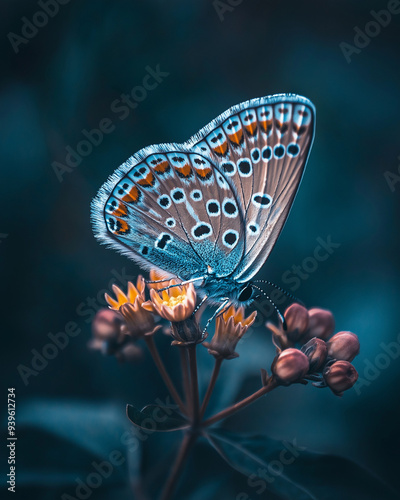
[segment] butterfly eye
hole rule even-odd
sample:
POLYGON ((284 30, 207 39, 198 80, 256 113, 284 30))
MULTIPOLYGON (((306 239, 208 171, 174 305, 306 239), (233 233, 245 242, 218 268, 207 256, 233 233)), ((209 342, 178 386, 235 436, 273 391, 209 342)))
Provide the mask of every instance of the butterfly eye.
POLYGON ((239 295, 238 299, 240 302, 244 302, 248 300, 252 297, 253 291, 252 286, 249 284, 247 284, 241 291, 239 295))

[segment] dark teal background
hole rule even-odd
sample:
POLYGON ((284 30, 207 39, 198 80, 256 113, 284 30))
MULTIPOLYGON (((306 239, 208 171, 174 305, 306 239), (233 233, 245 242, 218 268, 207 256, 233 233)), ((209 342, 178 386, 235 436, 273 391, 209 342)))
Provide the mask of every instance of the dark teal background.
MULTIPOLYGON (((30 21, 39 9, 37 2, 3 0, 0 21, 1 46, 0 123, 1 192, 0 255, 2 270, 2 399, 8 386, 16 386, 20 419, 25 419, 27 404, 59 406, 59 401, 116 404, 123 414, 126 401, 143 405, 166 394, 147 356, 137 367, 122 366, 87 349, 92 311, 102 305, 98 299, 123 269, 132 277, 139 271, 128 259, 100 246, 93 237, 89 217, 90 201, 111 172, 141 147, 160 142, 182 142, 227 108, 247 99, 282 92, 300 93, 313 101, 317 110, 316 137, 304 178, 286 226, 260 276, 291 289, 284 273, 313 255, 319 237, 340 244, 294 292, 308 306, 326 307, 335 313, 338 330, 352 330, 360 336, 361 353, 354 363, 365 383, 337 398, 327 390, 298 386, 278 390, 226 423, 230 429, 261 432, 279 440, 296 438, 307 449, 338 454, 356 460, 398 490, 400 356, 392 360, 382 355, 390 342, 400 343, 399 298, 399 230, 400 182, 390 188, 384 172, 400 175, 400 14, 394 15, 388 25, 347 63, 340 44, 353 42, 355 26, 362 30, 373 18, 369 11, 387 9, 387 1, 261 1, 245 0, 219 18, 211 0, 175 1, 71 0, 15 54, 8 37, 11 32, 20 35, 24 15, 30 21), (48 341, 47 333, 63 331, 71 320, 82 330, 59 355, 25 385, 17 371, 19 365, 30 366, 33 348, 40 350, 48 341), (110 118, 116 128, 75 168, 58 179, 52 165, 54 161, 65 163, 66 146, 74 148, 84 137, 82 130, 96 129, 103 118, 110 118), (169 74, 124 120, 112 108, 112 102, 142 83, 148 65, 169 74)), ((51 485, 45 473, 51 463, 54 476, 68 454, 73 462, 81 452, 55 440, 56 431, 33 441, 32 430, 21 435, 18 467, 22 483, 18 492, 26 498, 60 498, 62 491, 74 491, 67 481, 51 485)), ((259 368, 269 368, 274 353, 268 334, 261 327, 239 346, 240 359, 226 362, 222 386, 242 373, 255 375, 250 387, 256 388, 259 368)), ((164 340, 163 355, 174 365, 175 354, 164 340)), ((201 378, 206 380, 209 360, 204 349, 201 378)), ((93 498, 113 498, 112 493, 98 491, 93 498)), ((49 425, 57 429, 57 418, 49 411, 49 425)), ((192 481, 198 481, 202 472, 191 469, 192 481)), ((88 468, 85 463, 77 466, 76 475, 88 468)))

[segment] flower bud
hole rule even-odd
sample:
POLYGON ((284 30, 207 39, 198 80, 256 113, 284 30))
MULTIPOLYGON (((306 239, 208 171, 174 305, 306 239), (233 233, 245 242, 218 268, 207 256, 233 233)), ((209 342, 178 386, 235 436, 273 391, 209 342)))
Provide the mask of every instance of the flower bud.
POLYGON ((288 337, 291 341, 296 342, 306 332, 309 322, 309 314, 306 308, 297 303, 294 303, 285 310, 284 316, 286 323, 287 328, 286 333, 288 337))
POLYGON ((281 352, 281 353, 272 366, 272 370, 277 380, 283 385, 289 385, 300 380, 305 376, 309 369, 309 362, 307 356, 299 350, 294 348, 290 348, 281 352))
POLYGON ((316 337, 323 339, 326 339, 332 335, 334 331, 335 323, 333 315, 330 311, 322 309, 317 308, 309 309, 309 320, 308 329, 306 333, 306 338, 309 339, 316 337))
POLYGON ((350 389, 354 385, 358 378, 358 374, 355 368, 349 361, 340 360, 335 362, 331 365, 326 367, 323 373, 324 378, 326 383, 330 388, 336 395, 340 395, 346 390, 350 389))
POLYGON ((344 331, 336 334, 331 338, 327 344, 328 346, 328 355, 333 358, 339 360, 351 361, 359 354, 360 348, 360 344, 357 335, 351 332, 344 331))
POLYGON ((96 314, 93 320, 92 325, 92 333, 94 338, 103 340, 104 341, 116 340, 119 336, 122 322, 122 318, 120 314, 114 310, 106 309, 100 309, 96 314))
POLYGON ((310 372, 318 371, 324 364, 326 360, 328 348, 326 343, 321 339, 317 338, 313 338, 304 345, 301 350, 307 357, 309 361, 310 367, 310 372))

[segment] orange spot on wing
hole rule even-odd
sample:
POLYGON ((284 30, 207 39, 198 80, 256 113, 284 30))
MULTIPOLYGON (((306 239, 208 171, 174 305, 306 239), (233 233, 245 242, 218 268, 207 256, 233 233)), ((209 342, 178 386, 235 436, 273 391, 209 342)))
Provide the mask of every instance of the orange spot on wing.
POLYGON ((169 169, 169 162, 164 160, 156 165, 154 169, 156 173, 162 174, 166 173, 169 169))
POLYGON ((128 193, 121 197, 121 200, 128 203, 136 203, 139 201, 140 197, 140 193, 137 187, 136 186, 132 186, 129 192, 130 193, 128 193))
POLYGON ((221 145, 214 147, 213 148, 213 149, 216 154, 223 155, 226 153, 228 146, 227 141, 224 141, 221 145))
POLYGON ((185 164, 184 166, 174 167, 176 172, 182 176, 186 178, 190 177, 192 174, 192 170, 190 166, 191 165, 185 164))
POLYGON ((120 203, 118 207, 113 213, 114 215, 119 217, 123 217, 127 216, 127 206, 122 203, 120 203))
POLYGON ((272 120, 263 120, 259 122, 262 128, 263 128, 265 132, 269 132, 270 128, 271 129, 273 122, 272 120))
POLYGON ((253 135, 255 133, 257 126, 256 122, 254 122, 248 125, 244 125, 245 128, 247 132, 251 135, 253 135))
POLYGON ((202 179, 208 179, 210 178, 212 174, 212 169, 209 167, 205 167, 207 168, 199 169, 197 168, 195 169, 198 176, 202 179))
POLYGON ((151 173, 153 172, 149 172, 145 177, 137 181, 137 183, 141 186, 146 187, 150 187, 154 185, 155 179, 153 174, 151 173))
POLYGON ((241 128, 239 131, 233 134, 228 134, 228 136, 231 142, 238 145, 241 143, 243 135, 243 132, 241 128))
POLYGON ((120 220, 122 219, 117 219, 117 227, 115 231, 118 234, 123 234, 129 231, 129 226, 126 221, 120 220))

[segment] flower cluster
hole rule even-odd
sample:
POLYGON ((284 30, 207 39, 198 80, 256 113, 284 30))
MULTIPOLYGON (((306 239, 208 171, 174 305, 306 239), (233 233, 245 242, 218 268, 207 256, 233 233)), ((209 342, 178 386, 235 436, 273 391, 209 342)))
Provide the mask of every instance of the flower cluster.
POLYGON ((335 326, 334 317, 330 311, 316 308, 309 310, 297 303, 291 305, 285 312, 286 330, 281 323, 279 328, 271 323, 267 323, 267 327, 272 331, 273 341, 277 348, 277 355, 271 367, 274 379, 281 385, 288 385, 298 382, 312 381, 315 387, 329 387, 335 395, 340 395, 353 386, 358 378, 358 374, 351 362, 359 352, 360 348, 358 337, 352 332, 342 331, 333 335, 335 326))

